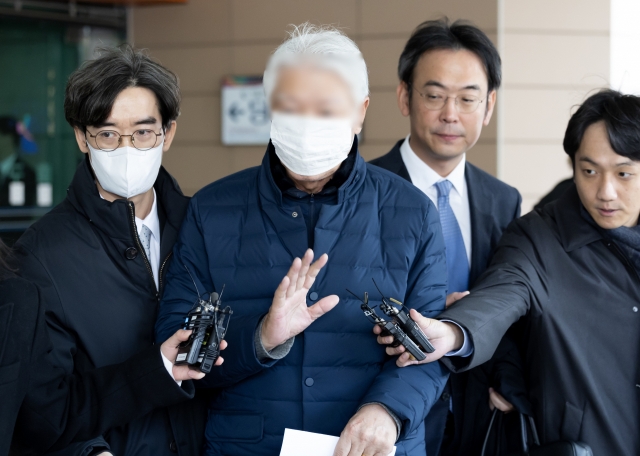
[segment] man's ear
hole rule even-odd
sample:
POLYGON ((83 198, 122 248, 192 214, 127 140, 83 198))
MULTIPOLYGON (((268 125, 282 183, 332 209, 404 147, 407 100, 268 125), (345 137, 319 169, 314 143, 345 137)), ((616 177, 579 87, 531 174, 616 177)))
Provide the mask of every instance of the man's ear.
POLYGON ((174 121, 171 121, 164 134, 164 139, 163 152, 167 152, 169 149, 175 136, 175 135, 177 128, 177 123, 174 119, 174 121))
POLYGON ((398 106, 402 115, 406 117, 410 115, 410 95, 408 85, 402 81, 398 85, 396 92, 397 96, 397 100, 398 106))
POLYGON ((360 107, 356 117, 354 128, 354 132, 357 136, 362 130, 364 121, 368 107, 370 103, 370 98, 366 97, 364 101, 360 107))
POLYGON ((74 131, 76 140, 79 148, 81 152, 86 154, 89 153, 89 149, 87 145, 87 138, 85 132, 78 127, 74 127, 74 131))
POLYGON ((494 110, 497 99, 497 90, 492 90, 487 97, 487 103, 485 115, 483 122, 483 125, 486 126, 489 124, 494 110))

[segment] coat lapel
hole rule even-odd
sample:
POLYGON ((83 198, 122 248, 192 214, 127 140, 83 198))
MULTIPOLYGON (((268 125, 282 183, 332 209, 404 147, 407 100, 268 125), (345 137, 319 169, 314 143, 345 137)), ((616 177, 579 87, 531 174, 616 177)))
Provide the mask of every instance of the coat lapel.
POLYGON ((491 200, 490 196, 486 194, 485 188, 480 181, 480 176, 468 162, 465 166, 465 177, 467 184, 470 210, 472 247, 469 283, 471 287, 475 281, 486 268, 486 264, 487 260, 490 256, 491 230, 493 223, 491 213, 491 200))
POLYGON ((411 179, 405 164, 402 158, 400 150, 401 145, 404 143, 405 139, 403 139, 398 141, 388 155, 387 155, 389 166, 387 169, 393 172, 411 183, 411 179))
POLYGON ((371 161, 370 163, 376 166, 380 167, 398 175, 411 183, 411 179, 401 154, 400 149, 405 140, 401 138, 387 154, 371 161))

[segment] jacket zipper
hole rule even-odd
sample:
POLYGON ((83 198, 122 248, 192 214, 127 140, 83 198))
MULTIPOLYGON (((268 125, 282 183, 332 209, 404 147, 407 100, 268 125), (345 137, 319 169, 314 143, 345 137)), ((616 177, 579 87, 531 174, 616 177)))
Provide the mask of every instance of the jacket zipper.
MULTIPOLYGON (((306 222, 307 224, 312 223, 314 222, 315 218, 315 202, 314 197, 314 193, 310 194, 310 220, 306 222)), ((312 232, 312 237, 311 241, 308 246, 308 248, 314 248, 315 238, 315 234, 316 233, 312 232)), ((315 231, 315 224, 311 230, 315 231)))
POLYGON ((159 270, 159 275, 158 273, 159 279, 159 290, 157 291, 161 292, 163 288, 163 270, 168 261, 172 255, 172 251, 171 250, 163 262, 159 270))
POLYGON ((139 251, 142 255, 146 268, 150 275, 151 281, 153 282, 153 286, 156 291, 156 299, 159 299, 159 291, 156 285, 151 266, 142 246, 141 245, 137 231, 137 228, 135 222, 135 216, 133 203, 128 202, 131 217, 130 218, 132 225, 135 240, 138 246, 139 251))

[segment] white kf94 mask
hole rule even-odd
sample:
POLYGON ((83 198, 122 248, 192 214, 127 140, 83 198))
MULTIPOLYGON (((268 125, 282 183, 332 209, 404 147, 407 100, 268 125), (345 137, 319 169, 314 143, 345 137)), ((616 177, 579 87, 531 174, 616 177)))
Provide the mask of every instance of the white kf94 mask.
POLYGON ((272 116, 271 131, 271 139, 278 157, 284 166, 294 173, 301 176, 315 176, 323 174, 342 163, 347 157, 353 145, 352 118, 324 118, 274 112, 272 116))
POLYGON ((163 143, 151 149, 144 151, 128 146, 122 147, 110 152, 95 149, 89 144, 91 164, 97 179, 103 189, 111 193, 122 197, 129 198, 146 192, 153 186, 157 178, 161 164, 163 143))

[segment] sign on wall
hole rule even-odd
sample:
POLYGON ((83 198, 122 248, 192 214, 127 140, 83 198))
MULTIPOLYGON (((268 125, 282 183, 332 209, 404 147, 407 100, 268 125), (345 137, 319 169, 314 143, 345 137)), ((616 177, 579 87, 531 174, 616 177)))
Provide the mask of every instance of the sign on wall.
POLYGON ((268 107, 264 93, 261 76, 229 76, 223 79, 221 100, 222 144, 227 145, 267 145, 270 135, 270 120, 268 107))

